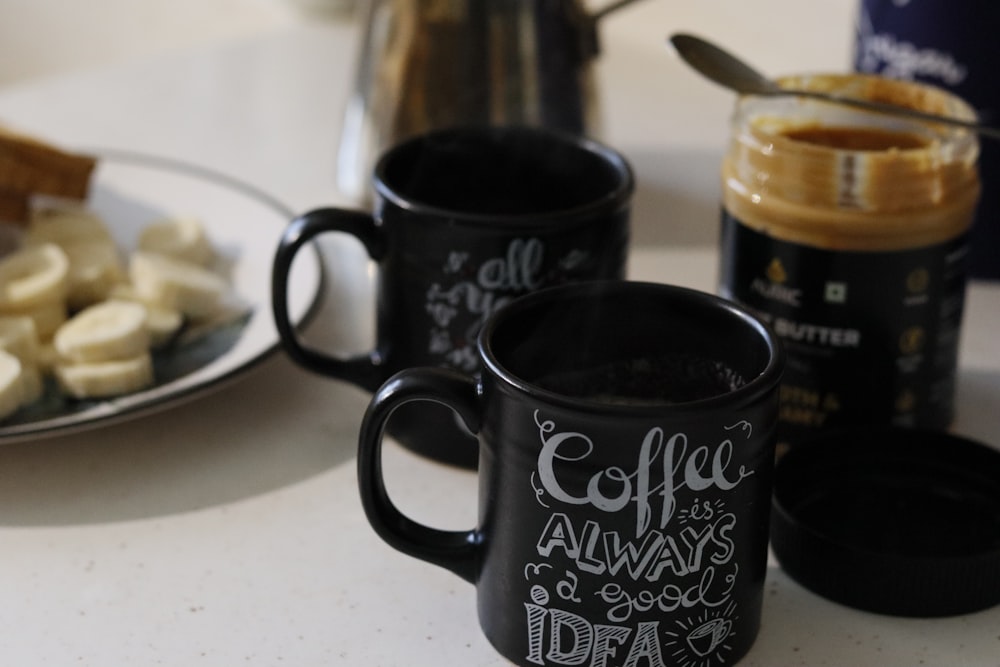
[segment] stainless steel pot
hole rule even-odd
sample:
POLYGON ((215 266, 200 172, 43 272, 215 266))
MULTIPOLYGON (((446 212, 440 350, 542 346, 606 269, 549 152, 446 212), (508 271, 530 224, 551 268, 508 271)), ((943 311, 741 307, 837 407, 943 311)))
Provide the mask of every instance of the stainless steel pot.
POLYGON ((588 11, 579 0, 367 0, 361 7, 363 34, 352 95, 345 112, 337 163, 337 185, 344 194, 362 201, 368 198, 372 163, 384 148, 415 134, 448 126, 482 124, 498 125, 517 124, 549 127, 579 134, 593 133, 599 118, 591 64, 598 51, 597 24, 605 15, 639 0, 618 0, 597 11, 588 11))

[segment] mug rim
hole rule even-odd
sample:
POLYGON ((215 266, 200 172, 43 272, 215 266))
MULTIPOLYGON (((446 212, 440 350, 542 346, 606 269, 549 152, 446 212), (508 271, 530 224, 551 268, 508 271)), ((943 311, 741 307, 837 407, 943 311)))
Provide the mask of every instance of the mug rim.
POLYGON ((504 305, 488 318, 478 337, 477 346, 484 372, 488 371, 505 385, 521 393, 539 398, 554 406, 576 411, 614 415, 647 416, 680 415, 719 408, 748 405, 779 385, 785 362, 784 350, 779 338, 766 323, 747 309, 722 297, 695 289, 667 284, 625 280, 601 280, 568 284, 542 289, 518 298, 504 305), (736 389, 704 398, 681 402, 649 402, 625 404, 603 402, 591 399, 570 396, 544 388, 513 373, 500 361, 493 344, 493 333, 508 320, 537 304, 556 301, 565 296, 606 296, 626 292, 659 292, 675 299, 679 298, 690 303, 700 302, 708 307, 724 311, 757 332, 769 353, 767 362, 761 372, 736 389))
POLYGON ((617 209, 627 204, 634 193, 636 185, 634 171, 626 157, 614 148, 590 138, 555 129, 522 125, 471 125, 446 128, 418 134, 402 141, 386 151, 377 161, 372 176, 375 192, 386 201, 409 213, 424 216, 444 217, 457 224, 481 225, 487 223, 500 223, 511 226, 534 226, 541 222, 556 223, 565 221, 575 223, 587 214, 617 209), (516 135, 535 135, 552 139, 592 155, 614 168, 619 176, 619 181, 614 188, 599 197, 573 207, 527 213, 483 213, 455 209, 419 202, 403 195, 387 182, 386 173, 390 164, 398 155, 417 144, 436 138, 454 137, 462 135, 493 136, 516 135))

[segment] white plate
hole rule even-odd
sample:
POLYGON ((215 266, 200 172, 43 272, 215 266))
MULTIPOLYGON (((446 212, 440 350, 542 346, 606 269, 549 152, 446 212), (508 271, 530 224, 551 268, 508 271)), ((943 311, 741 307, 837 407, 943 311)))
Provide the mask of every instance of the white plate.
MULTIPOLYGON (((277 349, 279 341, 271 309, 270 282, 273 257, 284 228, 293 215, 285 206, 253 187, 204 168, 150 156, 119 152, 99 152, 100 160, 93 179, 87 205, 108 223, 119 247, 128 254, 134 247, 141 228, 167 215, 193 215, 201 219, 214 246, 231 267, 230 277, 236 299, 249 307, 245 316, 188 344, 173 346, 153 356, 157 384, 146 390, 109 400, 81 401, 63 398, 49 381, 45 398, 0 422, 0 443, 93 427, 167 407, 193 397, 245 371, 277 349)), ((314 247, 300 251, 289 283, 289 314, 294 323, 304 320, 318 300, 322 285, 322 263, 314 247)))

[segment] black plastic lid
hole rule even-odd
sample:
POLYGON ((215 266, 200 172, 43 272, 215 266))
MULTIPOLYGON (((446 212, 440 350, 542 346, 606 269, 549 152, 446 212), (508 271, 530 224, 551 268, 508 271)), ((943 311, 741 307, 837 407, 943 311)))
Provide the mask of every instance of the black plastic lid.
POLYGON ((890 428, 831 433, 794 445, 776 465, 771 535, 773 552, 788 575, 817 594, 846 605, 873 612, 903 616, 932 617, 974 612, 1000 603, 1000 451, 972 441, 939 432, 890 428))

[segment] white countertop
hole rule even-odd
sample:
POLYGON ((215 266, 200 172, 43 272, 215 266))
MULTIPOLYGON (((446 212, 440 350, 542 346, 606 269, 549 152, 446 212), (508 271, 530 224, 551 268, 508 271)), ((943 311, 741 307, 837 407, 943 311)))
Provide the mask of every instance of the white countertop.
MULTIPOLYGON (((355 436, 368 396, 353 387, 312 376, 275 354, 233 385, 163 413, 81 434, 19 443, 0 448, 1 653, 4 664, 45 665, 393 665, 504 665, 478 631, 472 587, 449 573, 397 553, 380 541, 367 525, 357 497, 354 460, 355 436)), ((0 120, 68 146, 124 148, 201 164, 257 185, 297 210, 343 201, 334 188, 334 158, 342 109, 353 71, 356 28, 350 22, 279 21, 238 37, 223 35, 175 50, 51 77, 21 80, 0 90, 0 120)), ((663 43, 667 33, 684 29, 720 39, 770 72, 846 68, 854 3, 850 0, 731 2, 723 0, 651 0, 608 18, 602 28, 604 52, 598 67, 606 121, 605 140, 628 154, 638 173, 632 277, 714 290, 718 204, 717 174, 732 97, 686 70, 663 43)), ((762 632, 743 665, 950 665, 1000 665, 1000 608, 962 617, 927 620, 900 619, 857 612, 813 596, 772 566, 768 573, 762 632)), ((963 337, 957 431, 998 445, 1000 437, 1000 285, 972 285, 963 337)), ((391 491, 414 516, 442 527, 468 528, 475 517, 475 477, 390 448, 386 467, 391 491)), ((368 296, 357 247, 325 243, 333 289, 312 334, 340 339, 345 350, 363 347, 371 334, 370 315, 356 306, 368 296)))

